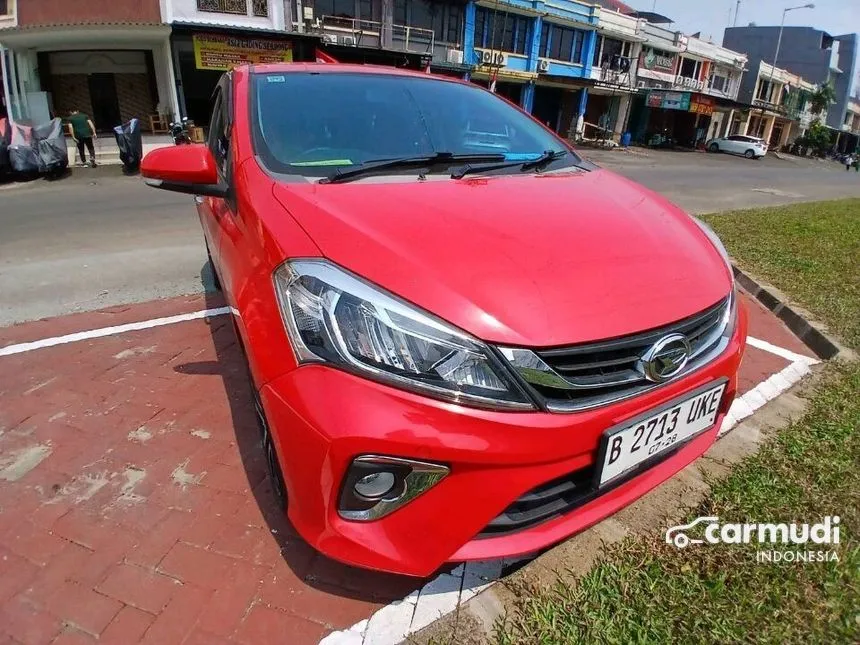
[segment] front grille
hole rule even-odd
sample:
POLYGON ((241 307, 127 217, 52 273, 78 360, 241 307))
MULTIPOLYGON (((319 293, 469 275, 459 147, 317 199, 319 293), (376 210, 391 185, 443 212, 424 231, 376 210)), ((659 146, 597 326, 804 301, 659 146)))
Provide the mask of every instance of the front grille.
POLYGON ((567 513, 583 503, 594 494, 593 483, 594 466, 589 466, 551 481, 532 490, 519 498, 488 524, 476 538, 498 537, 527 529, 567 513))
POLYGON ((689 372, 712 358, 720 343, 728 308, 733 306, 732 295, 706 310, 671 325, 629 336, 585 344, 533 351, 549 368, 556 379, 538 378, 523 375, 551 411, 570 411, 586 409, 638 394, 653 388, 656 384, 646 379, 638 363, 655 342, 670 334, 683 334, 690 344, 691 354, 683 373, 689 372))

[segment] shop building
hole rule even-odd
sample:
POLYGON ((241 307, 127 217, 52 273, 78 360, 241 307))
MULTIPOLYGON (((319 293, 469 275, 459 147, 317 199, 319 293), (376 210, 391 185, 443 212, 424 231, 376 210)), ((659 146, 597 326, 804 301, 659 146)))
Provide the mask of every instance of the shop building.
POLYGON ((571 136, 580 117, 584 117, 588 100, 588 90, 597 41, 597 27, 601 7, 569 0, 551 3, 542 1, 510 0, 489 1, 467 2, 465 24, 465 62, 475 68, 469 77, 474 81, 494 88, 496 92, 519 105, 549 127, 564 136, 571 136))
POLYGON ((224 72, 241 63, 308 61, 314 60, 315 47, 321 42, 318 34, 299 32, 294 26, 291 3, 277 0, 161 0, 162 19, 173 28, 170 38, 171 61, 174 68, 180 114, 191 119, 197 125, 207 125, 210 115, 210 99, 219 79, 224 72))
MULTIPOLYGON (((857 71, 858 35, 854 33, 834 36, 812 27, 794 26, 787 27, 750 25, 745 27, 733 27, 725 30, 723 45, 747 53, 751 70, 759 69, 759 62, 774 63, 777 41, 780 40, 780 52, 775 65, 789 73, 795 75, 816 86, 826 83, 832 84, 837 98, 828 110, 826 119, 821 120, 836 133, 841 133, 852 96, 857 95, 857 71)), ((742 94, 749 96, 756 87, 757 80, 754 76, 745 80, 742 94)), ((842 145, 842 136, 838 141, 842 145)))
POLYGON ((646 20, 604 8, 599 13, 597 40, 590 75, 589 95, 583 125, 583 134, 586 139, 613 139, 618 142, 626 128, 631 106, 631 100, 638 90, 636 85, 638 61, 645 38, 641 33, 646 20))
MULTIPOLYGON (((785 70, 761 61, 756 74, 750 77, 755 80, 750 95, 743 90, 739 99, 750 104, 746 120, 739 133, 764 138, 772 150, 779 150, 788 146, 808 128, 813 118, 810 109, 810 96, 817 89, 815 84, 785 70)), ((826 112, 817 117, 823 121, 828 117, 826 112)))
POLYGON ((709 138, 724 135, 731 124, 746 63, 746 56, 701 39, 674 32, 647 22, 642 30, 645 37, 637 71, 637 86, 639 92, 634 103, 630 126, 634 140, 659 146, 663 142, 690 148, 702 148, 709 138))
POLYGON ((837 136, 836 144, 836 149, 843 153, 850 153, 857 154, 860 149, 860 96, 850 97, 847 103, 843 123, 837 136))
MULTIPOLYGON (((737 102, 741 85, 747 66, 747 58, 744 54, 696 37, 688 36, 680 64, 679 73, 676 77, 676 87, 694 84, 696 92, 691 95, 691 102, 698 103, 698 119, 694 126, 695 131, 704 134, 704 140, 728 135, 736 113, 743 105, 737 102), (696 65, 700 70, 699 76, 691 77, 683 74, 686 65, 686 71, 696 71, 696 65)), ((701 137, 697 141, 701 143, 701 137)))
POLYGON ((12 120, 41 123, 55 116, 64 116, 76 109, 89 114, 99 131, 110 131, 113 127, 134 117, 140 118, 145 129, 149 125, 148 116, 158 113, 176 114, 177 99, 171 64, 169 37, 170 28, 162 23, 158 0, 90 0, 84 3, 71 3, 60 0, 5 0, 6 13, 0 20, 0 38, 4 101, 12 120))

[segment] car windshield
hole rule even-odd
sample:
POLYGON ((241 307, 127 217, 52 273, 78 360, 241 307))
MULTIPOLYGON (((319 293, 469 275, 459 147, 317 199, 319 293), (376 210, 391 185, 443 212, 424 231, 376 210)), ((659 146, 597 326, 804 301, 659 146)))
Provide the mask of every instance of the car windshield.
MULTIPOLYGON (((559 140, 509 104, 480 87, 438 79, 385 74, 292 72, 255 74, 253 78, 253 99, 255 148, 265 165, 277 173, 315 177, 327 176, 339 168, 345 170, 373 161, 430 156, 440 153, 459 155, 499 155, 510 161, 536 159, 547 151, 568 150, 559 140)), ((551 162, 551 168, 567 167, 580 161, 571 153, 551 162)), ((519 172, 517 166, 497 172, 519 172)))

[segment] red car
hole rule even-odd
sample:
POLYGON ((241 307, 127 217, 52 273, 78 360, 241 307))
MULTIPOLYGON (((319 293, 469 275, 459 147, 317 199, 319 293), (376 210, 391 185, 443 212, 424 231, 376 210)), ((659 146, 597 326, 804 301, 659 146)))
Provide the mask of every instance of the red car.
POLYGON ((143 160, 143 174, 154 187, 195 194, 210 258, 229 305, 250 367, 269 466, 294 528, 316 549, 347 564, 418 576, 429 575, 446 562, 520 555, 539 551, 613 514, 706 452, 736 393, 738 368, 746 341, 746 312, 739 307, 727 253, 710 229, 655 193, 581 159, 569 145, 513 105, 477 86, 462 81, 385 68, 328 63, 240 67, 224 77, 215 91, 208 143, 155 150, 143 160))

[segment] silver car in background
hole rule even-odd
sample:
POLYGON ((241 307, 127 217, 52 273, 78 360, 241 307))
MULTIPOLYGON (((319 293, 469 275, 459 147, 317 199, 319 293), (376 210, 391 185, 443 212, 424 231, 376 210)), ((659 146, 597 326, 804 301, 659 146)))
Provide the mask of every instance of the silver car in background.
POLYGON ((763 157, 767 152, 767 143, 761 138, 743 135, 731 135, 731 136, 720 138, 714 138, 707 142, 706 147, 709 152, 724 152, 741 155, 747 158, 751 159, 763 157))

